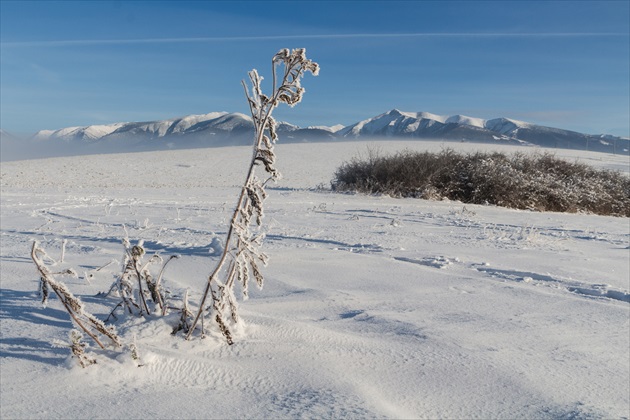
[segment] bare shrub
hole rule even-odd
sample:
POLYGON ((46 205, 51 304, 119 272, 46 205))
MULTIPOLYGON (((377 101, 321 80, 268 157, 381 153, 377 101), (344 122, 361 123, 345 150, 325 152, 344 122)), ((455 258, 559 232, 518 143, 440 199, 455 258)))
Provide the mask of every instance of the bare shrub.
POLYGON ((365 159, 355 158, 338 168, 331 183, 333 190, 388 194, 392 196, 458 200, 465 203, 490 204, 513 208, 543 211, 580 212, 630 217, 630 178, 619 172, 596 169, 584 164, 560 159, 550 154, 525 154, 481 153, 462 154, 447 149, 438 153, 402 151, 390 156, 382 156, 370 150, 365 159))

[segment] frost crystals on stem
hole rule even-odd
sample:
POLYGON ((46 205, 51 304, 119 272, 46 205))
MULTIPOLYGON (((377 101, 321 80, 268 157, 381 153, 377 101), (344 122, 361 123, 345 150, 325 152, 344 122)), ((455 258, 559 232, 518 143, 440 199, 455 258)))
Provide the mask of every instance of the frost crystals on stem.
POLYGON ((101 340, 104 337, 109 339, 115 347, 120 347, 122 343, 115 331, 112 327, 106 327, 104 323, 91 314, 85 311, 83 302, 71 293, 65 284, 55 279, 54 274, 74 274, 74 270, 68 270, 61 273, 52 273, 45 264, 42 259, 46 254, 37 241, 32 244, 31 256, 40 274, 40 290, 42 291, 43 303, 47 303, 46 302, 50 288, 53 290, 70 316, 73 322, 77 327, 88 335, 104 350, 105 347, 101 340))
MULTIPOLYGON (((233 344, 233 336, 226 321, 226 312, 233 323, 237 323, 239 319, 234 291, 234 283, 240 283, 243 297, 247 298, 249 279, 253 276, 259 289, 263 287, 263 277, 258 264, 267 265, 267 256, 260 251, 262 235, 255 235, 251 228, 254 221, 260 229, 264 215, 263 204, 266 197, 265 186, 269 180, 277 180, 281 176, 275 166, 276 158, 274 151, 274 145, 278 138, 276 131, 276 122, 271 115, 273 110, 282 102, 292 107, 300 102, 305 91, 300 82, 306 71, 318 76, 320 65, 306 58, 305 49, 282 49, 272 58, 272 92, 270 96, 263 93, 261 85, 263 78, 255 69, 248 73, 251 85, 251 91, 243 80, 243 85, 255 128, 255 136, 251 163, 231 220, 223 252, 213 272, 209 277, 197 312, 187 332, 187 339, 192 336, 205 311, 208 311, 208 319, 214 320, 219 330, 229 344, 233 344), (255 170, 258 165, 263 166, 268 178, 264 182, 255 175, 255 170), (213 303, 206 305, 209 296, 213 303)), ((202 325, 201 335, 206 334, 202 325)))

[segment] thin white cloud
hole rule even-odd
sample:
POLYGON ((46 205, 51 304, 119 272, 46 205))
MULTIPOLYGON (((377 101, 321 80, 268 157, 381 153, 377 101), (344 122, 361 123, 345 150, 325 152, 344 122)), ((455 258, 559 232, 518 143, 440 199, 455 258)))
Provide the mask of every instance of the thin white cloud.
POLYGON ((206 43, 240 41, 256 41, 298 39, 342 39, 365 38, 447 38, 466 37, 491 38, 525 38, 529 37, 548 38, 579 37, 613 37, 628 36, 628 33, 606 32, 541 32, 539 33, 371 33, 337 34, 287 35, 261 36, 198 37, 164 38, 124 39, 94 40, 95 39, 76 40, 24 41, 4 42, 0 43, 1 47, 55 47, 140 44, 185 43, 206 43))

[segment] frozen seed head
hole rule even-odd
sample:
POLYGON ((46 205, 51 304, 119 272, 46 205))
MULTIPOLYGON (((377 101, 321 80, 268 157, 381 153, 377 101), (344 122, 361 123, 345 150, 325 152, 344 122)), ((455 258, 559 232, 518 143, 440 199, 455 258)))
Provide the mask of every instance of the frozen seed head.
POLYGON ((273 63, 276 64, 282 62, 289 67, 297 67, 301 66, 304 70, 309 71, 316 77, 319 73, 319 65, 306 57, 306 48, 298 48, 291 51, 285 48, 279 51, 273 58, 273 63))
POLYGON ((309 60, 309 64, 305 68, 309 71, 315 76, 316 76, 319 74, 319 70, 320 68, 318 64, 309 60))
POLYGON ((138 258, 142 257, 145 253, 145 251, 143 247, 138 245, 134 246, 133 246, 131 250, 131 255, 134 257, 138 258))
POLYGON ((274 63, 276 62, 285 61, 289 58, 290 54, 289 49, 284 48, 286 49, 282 49, 273 57, 273 61, 274 63))

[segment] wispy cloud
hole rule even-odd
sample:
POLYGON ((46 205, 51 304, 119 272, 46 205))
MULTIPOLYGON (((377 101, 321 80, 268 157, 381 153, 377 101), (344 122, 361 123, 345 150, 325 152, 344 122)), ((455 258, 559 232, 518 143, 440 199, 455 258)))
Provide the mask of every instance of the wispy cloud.
POLYGON ((161 38, 111 39, 56 40, 34 41, 12 41, 0 43, 1 47, 58 47, 139 44, 191 43, 205 43, 247 41, 258 41, 296 39, 349 39, 372 38, 464 38, 472 37, 483 38, 565 38, 586 37, 627 37, 629 33, 609 32, 542 32, 520 33, 467 33, 463 32, 451 33, 370 33, 336 34, 286 35, 258 36, 197 37, 161 38))

